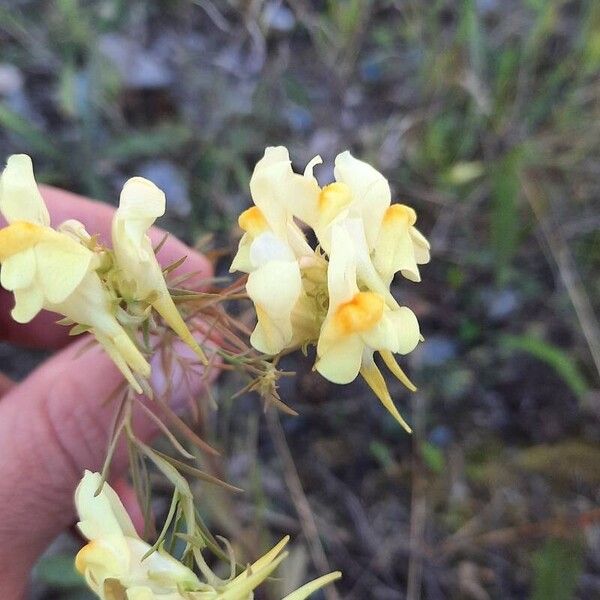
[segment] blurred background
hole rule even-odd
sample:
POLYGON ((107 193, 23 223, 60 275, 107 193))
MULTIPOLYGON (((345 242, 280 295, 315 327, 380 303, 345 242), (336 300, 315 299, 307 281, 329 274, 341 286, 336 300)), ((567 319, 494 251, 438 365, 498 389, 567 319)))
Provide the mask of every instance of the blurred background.
MULTIPOLYGON (((426 341, 403 364, 420 391, 412 395, 398 385, 392 388, 398 406, 416 430, 412 438, 403 432, 363 384, 335 387, 311 372, 308 359, 290 356, 281 365, 299 374, 282 380, 281 398, 300 412, 300 417, 267 418, 256 396, 229 400, 239 383, 223 377, 215 392, 219 405, 204 433, 224 450, 226 477, 248 491, 232 498, 215 489, 199 488, 200 509, 213 532, 226 534, 239 547, 265 547, 288 531, 295 539, 287 566, 260 598, 279 599, 285 589, 329 569, 342 569, 345 578, 322 599, 600 599, 600 278, 600 3, 594 0, 288 0, 59 0, 51 1, 3 0, 0 4, 0 156, 23 151, 33 156, 39 180, 115 204, 123 180, 134 175, 147 176, 166 191, 169 211, 161 224, 192 244, 212 233, 212 248, 234 248, 238 238, 236 215, 249 205, 248 180, 266 145, 287 144, 298 171, 317 153, 326 160, 318 177, 330 181, 334 156, 347 148, 382 171, 391 182, 394 199, 416 207, 419 227, 432 241, 433 262, 422 269, 422 284, 397 280, 395 293, 418 314, 426 341)), ((32 599, 91 598, 70 566, 78 541, 65 535, 36 568, 32 599)), ((23 376, 39 357, 0 345, 0 360, 14 375, 23 376)))

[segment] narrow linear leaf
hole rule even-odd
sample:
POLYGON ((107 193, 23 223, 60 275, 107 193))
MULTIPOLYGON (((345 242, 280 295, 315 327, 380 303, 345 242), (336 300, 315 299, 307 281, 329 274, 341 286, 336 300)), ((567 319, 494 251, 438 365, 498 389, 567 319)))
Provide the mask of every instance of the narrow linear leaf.
POLYGON ((531 600, 573 600, 578 579, 582 570, 582 556, 581 545, 574 540, 552 539, 547 541, 541 549, 533 555, 534 579, 531 600))
POLYGON ((512 350, 517 350, 525 352, 538 359, 550 366, 556 373, 569 387, 576 396, 580 399, 587 394, 589 388, 585 379, 578 368, 574 360, 563 350, 547 342, 536 337, 524 335, 520 336, 505 335, 500 337, 500 344, 506 348, 512 350))

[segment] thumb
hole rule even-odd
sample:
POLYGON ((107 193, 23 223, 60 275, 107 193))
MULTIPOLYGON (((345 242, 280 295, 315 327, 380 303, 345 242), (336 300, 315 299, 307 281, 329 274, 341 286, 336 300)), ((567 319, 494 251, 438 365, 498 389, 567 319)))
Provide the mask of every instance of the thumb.
MULTIPOLYGON (((7 599, 20 597, 32 565, 55 536, 75 521, 73 494, 85 468, 96 472, 102 468, 117 407, 115 402, 107 402, 123 378, 99 346, 83 351, 89 339, 82 339, 51 357, 20 384, 11 388, 0 400, 0 560, 4 575, 9 577, 7 599)), ((188 386, 172 386, 171 405, 176 410, 183 408, 189 399, 190 390, 194 395, 202 390, 205 381, 196 372, 188 386)), ((146 415, 134 416, 135 433, 140 439, 147 440, 157 433, 156 427, 146 415)), ((128 451, 123 443, 116 451, 111 467, 111 475, 117 476, 126 469, 128 451)), ((164 374, 156 373, 159 379, 165 379, 164 374)), ((2 581, 5 594, 7 581, 2 581)), ((158 371, 160 367, 157 362, 153 368, 158 371)))

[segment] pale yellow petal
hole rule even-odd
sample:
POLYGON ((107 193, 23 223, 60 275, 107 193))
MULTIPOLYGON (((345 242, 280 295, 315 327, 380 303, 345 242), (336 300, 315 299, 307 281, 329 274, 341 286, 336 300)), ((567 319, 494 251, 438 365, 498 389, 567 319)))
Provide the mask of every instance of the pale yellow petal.
POLYGON ((407 219, 402 216, 399 211, 390 209, 399 205, 393 205, 386 213, 373 253, 373 264, 388 285, 396 272, 401 271, 409 280, 420 281, 420 276, 416 261, 413 240, 410 234, 410 225, 407 219))
POLYGON ((339 305, 350 300, 359 291, 356 281, 356 261, 353 244, 348 232, 345 228, 339 225, 332 226, 331 243, 331 248, 329 260, 328 272, 329 310, 330 314, 334 313, 339 305))
POLYGON ((23 289, 14 290, 15 306, 11 311, 11 315, 14 320, 19 323, 28 323, 42 310, 43 306, 44 298, 40 289, 36 286, 23 289))
POLYGON ((340 579, 342 576, 342 572, 336 571, 323 576, 304 585, 300 588, 282 598, 282 600, 305 600, 315 592, 336 580, 340 579))
POLYGON ((115 491, 105 482, 97 496, 96 494, 102 481, 100 473, 86 471, 75 492, 75 503, 79 518, 78 528, 89 541, 107 536, 118 535, 137 537, 137 533, 129 516, 115 491))
POLYGON ((272 231, 280 237, 285 238, 288 216, 288 210, 286 204, 286 196, 289 192, 288 185, 293 173, 287 149, 280 147, 270 147, 265 150, 265 156, 256 164, 250 183, 250 189, 252 198, 256 206, 260 209, 272 231))
POLYGON ((266 231, 257 237, 252 243, 250 249, 250 261, 253 269, 261 267, 271 261, 295 262, 295 256, 290 247, 280 238, 271 231, 266 231))
MULTIPOLYGON (((125 539, 112 536, 107 536, 102 538, 92 540, 82 548, 77 554, 75 558, 75 567, 79 573, 87 577, 92 576, 94 581, 99 583, 106 578, 111 577, 117 577, 126 572, 128 564, 128 559, 125 546, 121 547, 125 539), (125 554, 121 553, 124 547, 125 554)), ((91 585, 92 589, 96 589, 96 585, 91 585)))
POLYGON ((162 270, 157 260, 148 236, 144 233, 139 239, 128 236, 126 222, 114 218, 112 226, 112 239, 116 262, 120 270, 119 273, 122 279, 126 283, 125 292, 132 295, 133 299, 141 301, 156 293, 166 292, 167 287, 162 270))
POLYGON ((128 588, 126 592, 126 600, 155 600, 155 596, 151 589, 147 587, 141 587, 137 586, 128 588))
POLYGON ((322 157, 319 155, 317 155, 311 159, 305 168, 304 172, 304 176, 308 178, 314 178, 314 167, 318 165, 323 163, 322 157))
POLYGON ((0 178, 0 212, 8 223, 23 221, 45 226, 50 226, 50 219, 48 211, 35 181, 32 162, 29 156, 22 154, 8 157, 7 165, 0 178))
POLYGON ((364 344, 358 334, 339 337, 332 323, 326 323, 321 332, 317 348, 317 360, 314 368, 324 377, 334 383, 345 384, 354 380, 358 374, 360 369, 362 356, 364 349, 364 344))
POLYGON ((126 539, 128 546, 128 551, 131 558, 130 569, 128 576, 129 581, 146 582, 160 588, 177 590, 178 584, 186 589, 200 585, 198 578, 189 568, 161 548, 149 554, 150 545, 137 537, 129 537, 126 539))
POLYGON ((38 243, 43 240, 51 239, 58 234, 51 229, 47 227, 23 221, 16 221, 11 224, 0 229, 0 263, 2 263, 8 258, 14 255, 34 247, 38 243))
POLYGON ((245 232, 239 243, 237 252, 229 269, 230 274, 237 271, 249 273, 254 269, 250 260, 250 249, 253 239, 251 235, 245 232))
POLYGON ((289 152, 285 146, 270 146, 265 148, 264 156, 256 163, 255 171, 260 171, 271 166, 284 162, 290 162, 289 152))
POLYGON ((319 201, 321 189, 317 181, 312 175, 302 175, 293 173, 287 184, 288 189, 284 199, 290 211, 300 220, 311 227, 315 227, 319 221, 319 201))
POLYGON ((146 260, 150 258, 149 254, 153 254, 147 235, 147 231, 158 217, 164 214, 166 206, 165 194, 153 183, 141 177, 135 177, 128 180, 123 187, 120 196, 119 206, 114 216, 112 233, 113 245, 117 248, 129 242, 132 252, 137 253, 140 260, 146 260))
POLYGON ((56 304, 64 301, 75 289, 80 283, 90 268, 93 257, 93 253, 64 234, 57 234, 53 241, 43 242, 36 245, 35 250, 37 269, 37 279, 42 288, 44 295, 50 303, 56 304))
POLYGON ((254 238, 269 229, 269 225, 261 209, 257 206, 252 206, 241 213, 238 219, 238 224, 241 229, 249 234, 254 238))
POLYGON ((295 222, 293 217, 289 216, 286 229, 287 241, 290 248, 296 257, 300 258, 304 256, 309 257, 314 256, 314 251, 309 244, 304 234, 300 228, 295 222))
POLYGON ((71 295, 59 304, 50 304, 45 307, 51 310, 60 313, 76 322, 90 326, 93 332, 112 358, 115 359, 115 353, 121 357, 115 362, 136 391, 140 392, 140 388, 127 369, 122 369, 122 359, 134 371, 144 377, 148 377, 150 373, 150 366, 143 356, 113 315, 108 293, 104 288, 97 274, 92 271, 87 274, 71 295))
POLYGON ((411 238, 412 238, 415 250, 415 254, 416 260, 418 264, 427 264, 430 260, 430 245, 427 239, 423 235, 416 227, 412 227, 410 231, 411 238))
POLYGON ((6 258, 0 268, 0 284, 7 290, 24 289, 32 285, 36 271, 36 264, 35 253, 33 247, 6 258))
POLYGON ((350 237, 355 259, 357 276, 359 284, 382 296, 390 308, 398 308, 398 304, 389 289, 389 282, 385 282, 374 266, 369 251, 366 240, 363 220, 354 218, 346 218, 339 221, 339 226, 343 227, 348 233, 350 237))
POLYGON ((293 309, 301 293, 301 276, 297 262, 271 261, 249 275, 246 287, 247 293, 255 304, 258 320, 257 325, 251 337, 251 344, 260 351, 269 354, 277 354, 291 341, 293 334, 291 315, 293 309))
POLYGON ((336 157, 334 173, 336 180, 347 184, 353 192, 353 202, 351 208, 351 214, 358 216, 364 220, 366 238, 370 249, 374 247, 385 212, 390 205, 391 199, 391 193, 388 182, 378 171, 368 164, 353 157, 347 150, 336 157))
POLYGON ((395 310, 385 310, 382 319, 370 330, 362 334, 365 344, 376 350, 389 350, 394 353, 406 354, 412 351, 416 346, 420 339, 420 334, 418 320, 412 311, 406 307, 400 307, 395 310))
POLYGON ((75 219, 68 219, 62 223, 57 227, 57 231, 65 234, 78 243, 91 241, 91 235, 87 231, 83 223, 75 219))
POLYGON ((166 198, 164 192, 152 182, 142 177, 132 177, 124 185, 121 192, 118 210, 119 218, 137 220, 151 220, 151 222, 164 214, 166 209, 166 198))
MULTIPOLYGON (((326 230, 329 224, 341 214, 349 208, 353 201, 353 196, 352 189, 346 184, 342 182, 334 182, 324 187, 320 192, 318 199, 318 220, 316 230, 321 231, 326 230)), ((326 249, 327 240, 320 234, 319 239, 326 249)))
POLYGON ((395 330, 397 338, 395 347, 389 348, 393 353, 406 354, 412 352, 419 342, 421 338, 419 324, 416 316, 413 311, 406 307, 402 307, 388 313, 383 317, 390 323, 390 327, 395 330))

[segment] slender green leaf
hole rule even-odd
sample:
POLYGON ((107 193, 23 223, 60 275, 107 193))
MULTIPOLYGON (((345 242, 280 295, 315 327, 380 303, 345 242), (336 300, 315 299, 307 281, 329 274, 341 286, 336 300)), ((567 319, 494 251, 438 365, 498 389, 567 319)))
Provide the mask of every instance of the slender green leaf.
POLYGON ((521 154, 516 148, 497 163, 491 172, 492 198, 492 206, 490 228, 492 249, 494 254, 496 266, 497 278, 502 279, 516 252, 520 233, 520 221, 518 211, 518 198, 520 190, 520 180, 521 154))
POLYGON ((547 541, 544 545, 533 557, 534 579, 531 600, 573 600, 576 586, 582 569, 582 558, 581 545, 571 540, 553 539, 547 541))
POLYGON ((501 345, 508 349, 526 352, 532 356, 544 362, 553 369, 556 373, 569 387, 578 398, 582 398, 588 391, 588 385, 583 375, 580 371, 572 357, 567 353, 561 349, 545 341, 533 336, 522 335, 522 336, 503 335, 500 339, 501 345))

